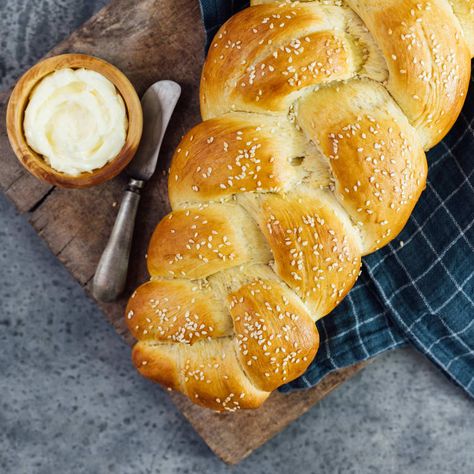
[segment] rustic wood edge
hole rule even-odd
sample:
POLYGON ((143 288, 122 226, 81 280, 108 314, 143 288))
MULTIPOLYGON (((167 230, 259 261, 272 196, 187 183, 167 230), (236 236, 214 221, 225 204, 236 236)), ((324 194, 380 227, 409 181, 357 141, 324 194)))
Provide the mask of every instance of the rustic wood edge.
MULTIPOLYGON (((288 416, 288 410, 285 410, 285 421, 280 424, 281 418, 273 417, 273 422, 260 431, 258 437, 253 439, 252 443, 235 445, 223 443, 217 443, 215 437, 210 437, 208 431, 211 425, 193 425, 194 429, 205 441, 214 454, 228 464, 235 465, 239 463, 286 428, 290 424, 306 413, 320 401, 375 360, 373 358, 327 375, 316 387, 305 389, 287 394, 276 392, 268 399, 273 404, 277 397, 280 401, 279 405, 283 408, 288 397, 295 398, 288 416)), ((193 413, 197 407, 189 402, 180 394, 175 394, 171 398, 178 407, 185 418, 191 422, 197 418, 193 413)), ((226 415, 216 414, 217 417, 234 416, 233 414, 226 415)), ((265 410, 265 405, 257 410, 265 410)))

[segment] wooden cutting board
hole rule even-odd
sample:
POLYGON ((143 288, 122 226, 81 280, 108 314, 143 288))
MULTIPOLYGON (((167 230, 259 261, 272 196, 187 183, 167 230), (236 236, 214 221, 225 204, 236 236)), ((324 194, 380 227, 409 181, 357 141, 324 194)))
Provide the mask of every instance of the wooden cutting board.
MULTIPOLYGON (((198 88, 201 69, 204 58, 204 34, 197 0, 114 0, 67 39, 51 51, 50 55, 66 52, 81 52, 102 57, 120 68, 130 79, 140 95, 156 80, 171 79, 182 85, 182 96, 168 129, 162 149, 161 161, 155 175, 145 189, 137 220, 127 290, 123 298, 112 304, 97 303, 119 334, 131 344, 133 342, 125 329, 123 314, 127 296, 140 283, 147 279, 145 260, 146 247, 154 227, 162 216, 169 211, 166 182, 166 172, 172 152, 183 134, 200 120, 198 105, 198 88)), ((5 111, 8 94, 0 96, 0 188, 26 216, 57 257, 88 292, 95 269, 111 230, 125 184, 125 178, 121 177, 97 187, 85 190, 64 190, 39 182, 22 168, 10 149, 5 128, 5 111)), ((359 370, 363 365, 357 365, 327 377, 316 388, 287 395, 276 393, 257 411, 221 415, 193 405, 183 396, 172 392, 171 396, 179 409, 214 452, 228 463, 236 463, 264 443, 359 370)))

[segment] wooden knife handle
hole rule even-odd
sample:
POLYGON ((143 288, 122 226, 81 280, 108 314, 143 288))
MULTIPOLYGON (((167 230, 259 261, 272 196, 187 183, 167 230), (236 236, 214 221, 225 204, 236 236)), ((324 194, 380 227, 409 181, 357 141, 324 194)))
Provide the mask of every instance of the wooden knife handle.
POLYGON ((116 300, 123 291, 125 287, 127 276, 130 252, 134 230, 136 215, 140 198, 140 192, 145 182, 139 180, 131 179, 123 197, 113 229, 108 242, 103 252, 96 271, 93 282, 93 294, 96 299, 103 302, 110 302, 116 300))

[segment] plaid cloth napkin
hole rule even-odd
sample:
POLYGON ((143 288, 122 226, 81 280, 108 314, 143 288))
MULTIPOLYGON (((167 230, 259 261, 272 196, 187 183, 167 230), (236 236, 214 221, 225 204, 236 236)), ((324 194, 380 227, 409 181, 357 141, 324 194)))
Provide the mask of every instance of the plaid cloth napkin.
MULTIPOLYGON (((321 346, 315 359, 303 376, 280 389, 286 391, 313 386, 331 372, 370 358, 385 351, 410 343, 443 370, 446 375, 474 398, 474 248, 474 157, 474 83, 471 79, 470 90, 462 112, 454 127, 443 141, 428 153, 429 172, 427 186, 404 230, 391 244, 363 259, 363 271, 357 283, 340 305, 328 316, 317 322, 321 338, 321 346)), ((209 44, 221 24, 234 13, 249 4, 246 0, 200 0, 203 17, 209 44)))

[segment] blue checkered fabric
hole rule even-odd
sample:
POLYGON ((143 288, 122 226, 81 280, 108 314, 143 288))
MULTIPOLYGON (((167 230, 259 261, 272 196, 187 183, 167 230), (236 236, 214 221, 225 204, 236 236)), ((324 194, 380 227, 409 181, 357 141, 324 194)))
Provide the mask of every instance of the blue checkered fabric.
MULTIPOLYGON (((286 391, 313 386, 329 373, 409 343, 423 353, 451 379, 474 398, 474 227, 474 156, 474 84, 471 79, 471 86, 463 111, 452 130, 441 143, 428 153, 429 171, 427 186, 404 230, 392 243, 375 253, 364 258, 361 277, 343 302, 330 314, 317 323, 321 338, 321 346, 315 359, 303 376, 280 389, 286 391)), ((248 5, 247 1, 200 0, 209 42, 221 24, 236 11, 248 5)))

